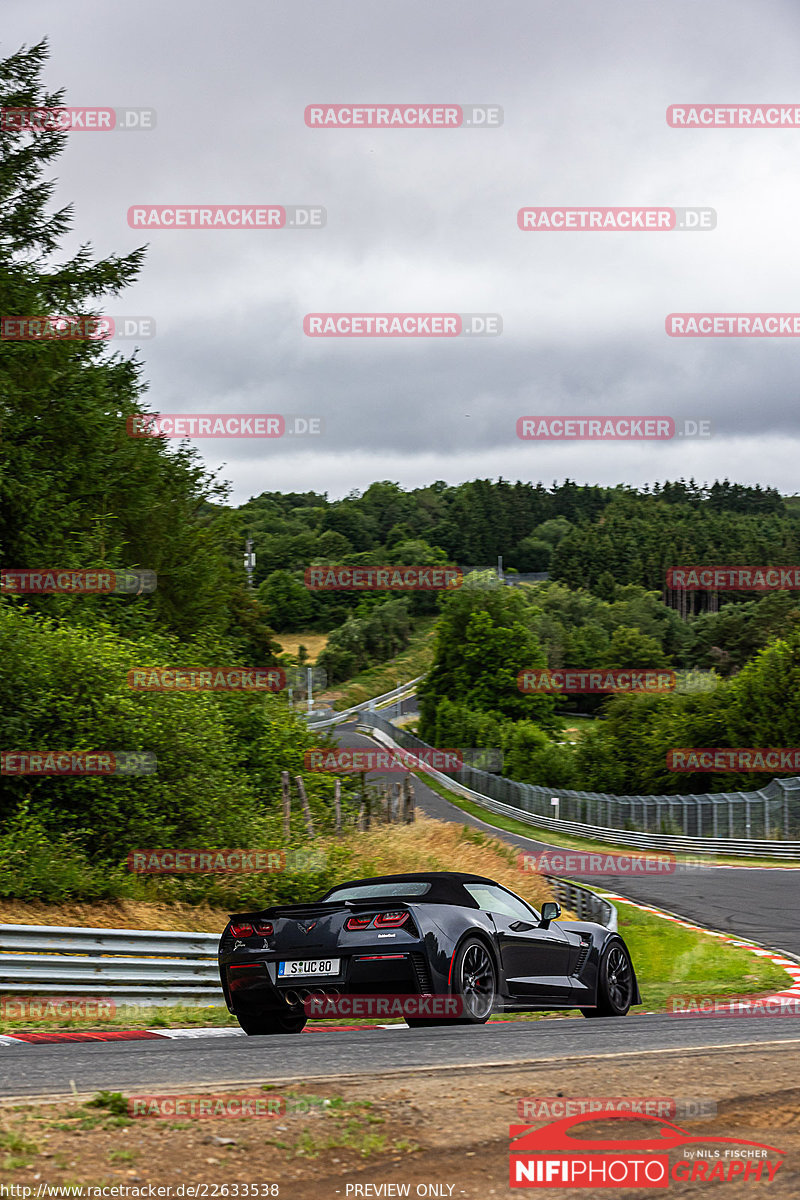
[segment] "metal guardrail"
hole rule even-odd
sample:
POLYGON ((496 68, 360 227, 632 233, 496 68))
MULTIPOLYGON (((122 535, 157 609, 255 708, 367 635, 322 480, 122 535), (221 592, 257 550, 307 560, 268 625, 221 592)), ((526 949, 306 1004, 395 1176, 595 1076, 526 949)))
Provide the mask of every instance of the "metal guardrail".
MULTIPOLYGON (((554 797, 597 801, 599 812, 605 802, 624 800, 673 800, 686 805, 689 800, 704 800, 709 797, 649 797, 623 798, 537 787, 504 778, 470 767, 445 775, 426 766, 424 770, 452 790, 472 800, 481 807, 545 831, 561 832, 609 844, 701 854, 725 853, 729 855, 800 860, 800 840, 793 840, 695 836, 677 833, 659 833, 548 817, 532 810, 534 805, 554 797), (490 794, 502 789, 519 803, 508 803, 490 794), (476 790, 470 783, 485 787, 486 791, 476 790)), ((411 750, 431 749, 420 739, 374 713, 363 713, 361 725, 386 746, 411 750)), ((740 800, 750 802, 750 793, 736 793, 740 800)), ((775 785, 790 783, 800 786, 800 780, 776 781, 775 785)), ((727 793, 716 798, 724 801, 731 798, 727 793)), ((785 793, 782 802, 787 803, 785 793)))
POLYGON ((558 877, 544 875, 556 897, 566 908, 577 913, 579 919, 596 922, 615 932, 618 928, 618 919, 616 907, 610 902, 589 889, 558 877))
POLYGON ((5 924, 0 926, 0 994, 106 997, 117 1002, 156 1005, 181 1003, 224 1004, 217 966, 218 934, 5 924))
POLYGON ((395 689, 382 695, 375 697, 337 713, 332 717, 317 721, 313 720, 314 713, 305 714, 308 718, 308 726, 311 731, 334 726, 348 720, 353 716, 372 709, 383 704, 406 697, 413 692, 416 686, 425 676, 419 676, 395 689))

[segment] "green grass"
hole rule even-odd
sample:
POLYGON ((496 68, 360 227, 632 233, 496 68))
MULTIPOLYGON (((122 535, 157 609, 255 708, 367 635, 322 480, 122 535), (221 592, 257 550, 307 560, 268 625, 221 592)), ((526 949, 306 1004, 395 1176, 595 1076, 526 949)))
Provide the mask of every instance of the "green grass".
POLYGON ((670 995, 704 996, 728 996, 784 990, 793 982, 784 970, 767 959, 694 930, 686 929, 621 901, 614 901, 618 912, 619 932, 629 946, 646 1010, 663 1011, 670 995))
POLYGON ((45 1020, 7 1019, 0 1021, 0 1033, 11 1033, 22 1030, 42 1031, 63 1029, 76 1031, 94 1029, 141 1029, 154 1028, 238 1026, 237 1020, 226 1010, 225 1004, 197 1006, 178 1004, 164 1007, 129 1005, 120 1005, 113 1016, 91 1019, 61 1017, 45 1020))
POLYGON ((363 671, 349 680, 335 685, 329 690, 341 694, 334 702, 334 707, 338 712, 394 689, 400 684, 426 673, 432 664, 436 622, 439 617, 433 616, 415 618, 415 629, 405 650, 392 659, 363 671))

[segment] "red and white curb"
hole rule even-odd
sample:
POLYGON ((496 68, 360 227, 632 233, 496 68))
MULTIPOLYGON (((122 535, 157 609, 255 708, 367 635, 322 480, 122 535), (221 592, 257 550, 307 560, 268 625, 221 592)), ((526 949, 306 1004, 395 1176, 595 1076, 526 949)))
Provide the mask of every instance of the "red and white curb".
MULTIPOLYGON (((211 1027, 205 1028, 77 1031, 63 1030, 24 1031, 13 1035, 0 1035, 0 1048, 28 1044, 47 1044, 89 1042, 106 1042, 167 1039, 171 1040, 243 1037, 247 1036, 242 1029, 229 1027, 211 1027)), ((325 1025, 308 1026, 303 1032, 310 1033, 333 1032, 358 1032, 379 1029, 406 1029, 405 1024, 325 1025)))
MULTIPOLYGON (((615 904, 622 903, 672 922, 684 928, 716 938, 723 942, 748 951, 759 957, 765 957, 775 964, 783 968, 792 980, 791 986, 784 990, 758 998, 765 1002, 800 999, 800 963, 789 959, 778 952, 767 949, 752 942, 710 929, 663 910, 638 903, 627 898, 613 893, 603 892, 603 896, 615 904)), ((720 1002, 724 1002, 724 997, 720 997, 720 1002)), ((800 1005, 797 1012, 800 1016, 800 1005)))

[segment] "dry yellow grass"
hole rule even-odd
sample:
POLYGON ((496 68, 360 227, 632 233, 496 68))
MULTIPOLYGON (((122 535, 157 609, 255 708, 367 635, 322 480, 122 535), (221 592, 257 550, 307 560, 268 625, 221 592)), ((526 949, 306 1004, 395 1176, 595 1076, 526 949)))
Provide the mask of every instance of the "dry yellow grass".
POLYGON ((328 640, 328 634, 315 632, 275 634, 274 639, 280 646, 282 652, 297 656, 299 645, 304 645, 308 653, 308 661, 311 665, 316 662, 319 655, 326 645, 328 640))
POLYGON ((1 899, 0 904, 0 924, 22 924, 84 927, 216 932, 222 930, 227 922, 229 911, 208 906, 193 906, 185 903, 147 902, 131 900, 59 903, 51 904, 1 899))
MULTIPOLYGON (((342 846, 349 852, 349 862, 340 881, 376 875, 423 871, 465 871, 496 879, 538 908, 553 897, 547 882, 539 876, 516 868, 516 852, 497 838, 458 824, 438 821, 419 814, 412 825, 375 826, 367 832, 351 832, 341 839, 317 838, 313 846, 324 854, 327 847, 342 846)), ((222 931, 231 910, 209 906, 193 906, 185 903, 149 902, 130 900, 49 904, 0 899, 0 923, 187 931, 222 931)), ((311 895, 297 897, 298 901, 317 898, 322 889, 311 889, 311 895)))
POLYGON ((462 871, 487 876, 508 887, 537 908, 545 901, 554 899, 546 881, 534 873, 520 871, 516 865, 516 852, 499 839, 458 824, 439 821, 419 814, 412 825, 381 826, 353 835, 354 865, 360 867, 353 877, 433 870, 462 871))

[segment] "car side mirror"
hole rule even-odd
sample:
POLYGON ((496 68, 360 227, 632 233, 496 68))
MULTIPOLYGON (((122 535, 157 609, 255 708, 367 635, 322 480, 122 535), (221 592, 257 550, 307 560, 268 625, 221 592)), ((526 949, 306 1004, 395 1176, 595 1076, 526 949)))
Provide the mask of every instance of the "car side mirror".
POLYGON ((548 928, 551 922, 558 919, 561 914, 561 906, 555 902, 547 902, 542 905, 540 927, 548 928))

